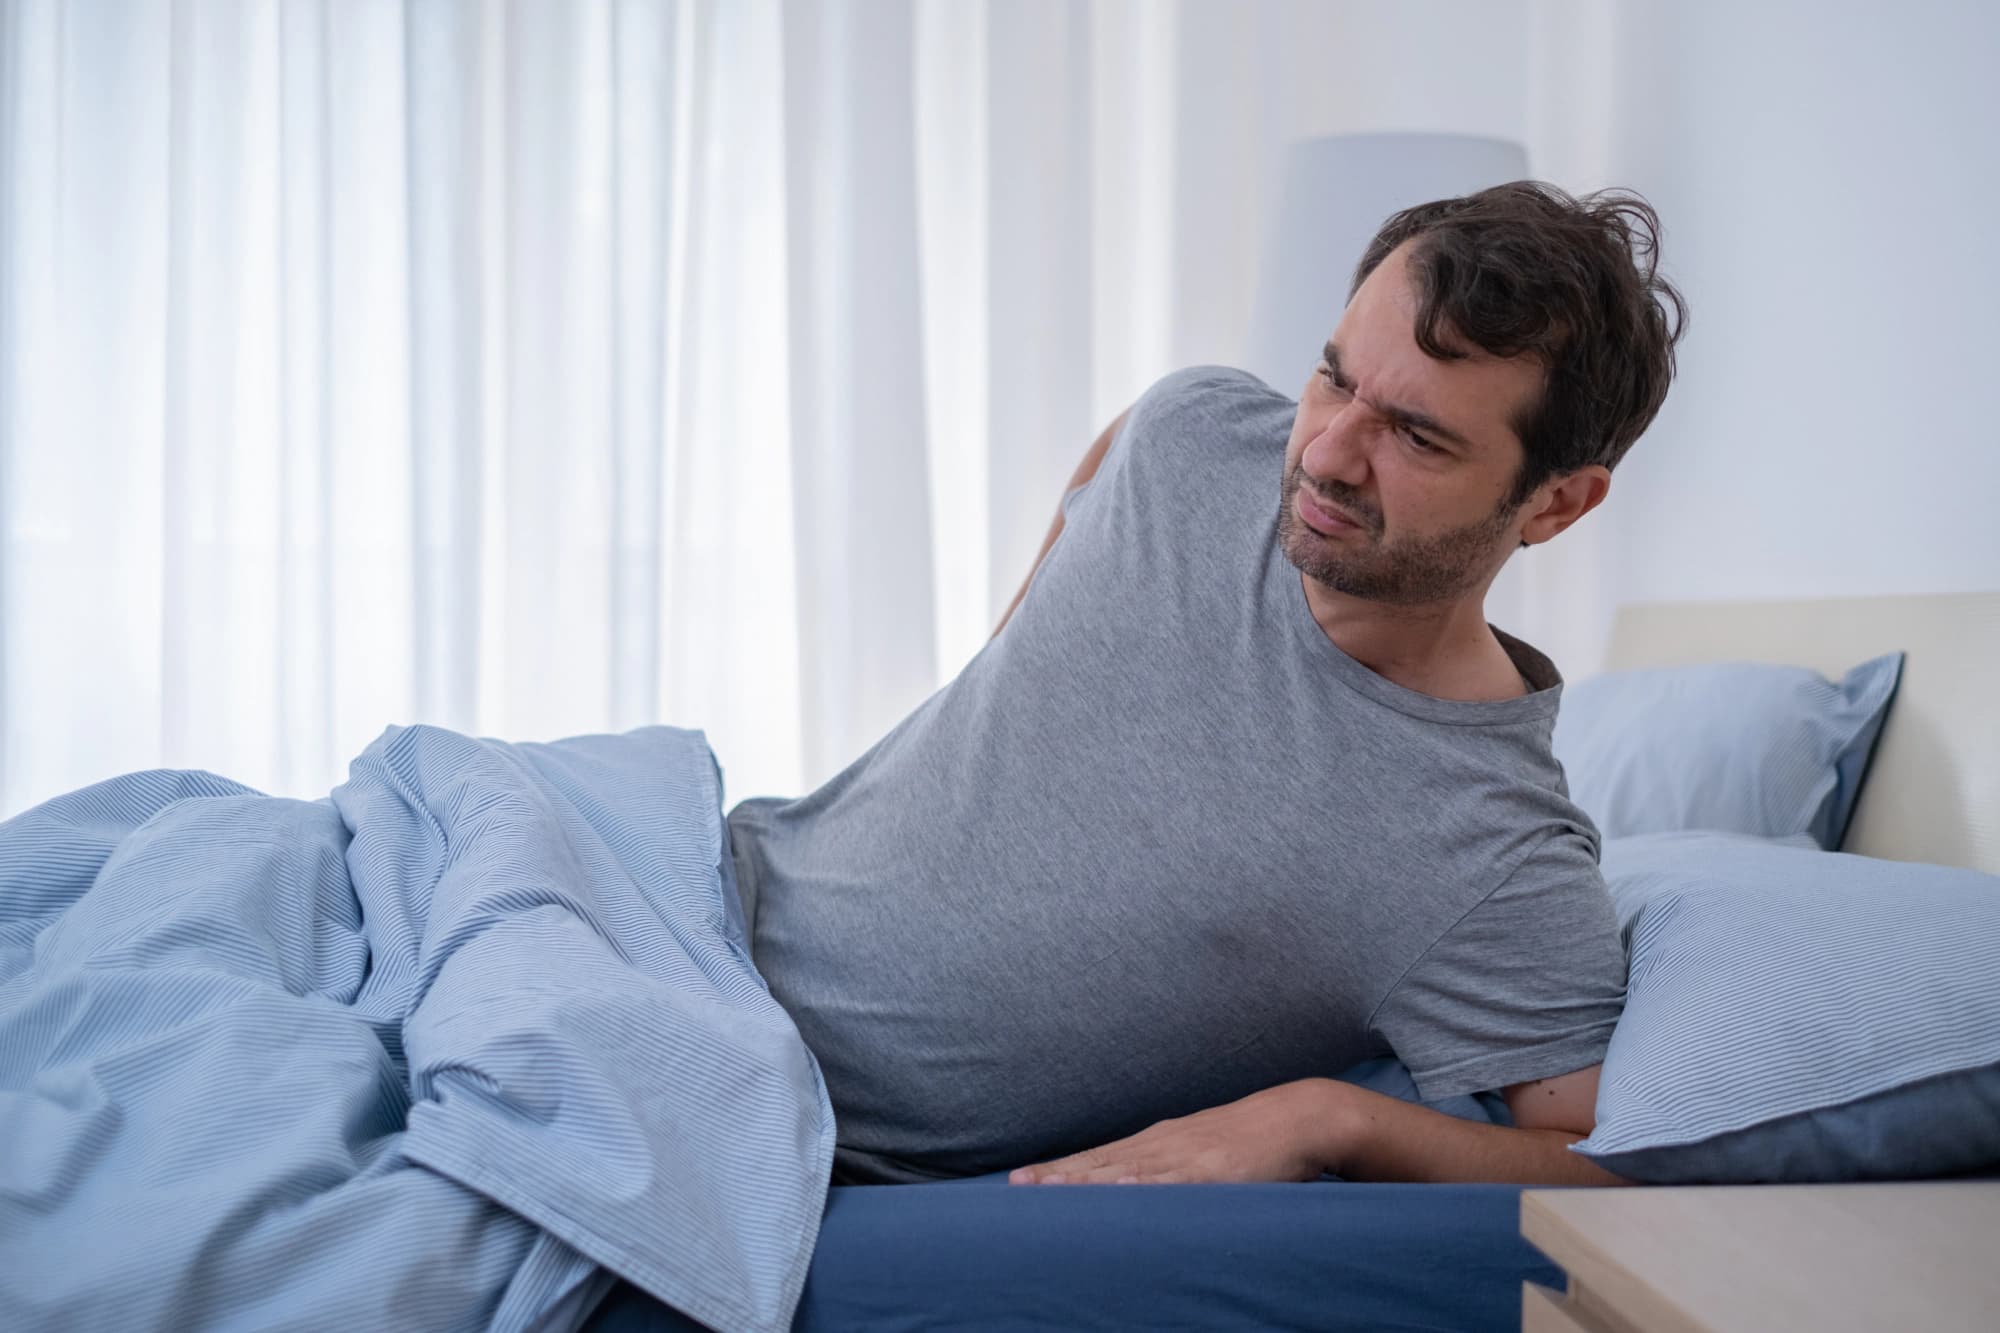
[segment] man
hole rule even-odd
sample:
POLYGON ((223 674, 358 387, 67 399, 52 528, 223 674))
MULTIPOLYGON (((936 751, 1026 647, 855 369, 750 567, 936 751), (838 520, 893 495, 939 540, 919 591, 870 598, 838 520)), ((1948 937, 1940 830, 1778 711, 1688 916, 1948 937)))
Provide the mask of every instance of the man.
POLYGON ((1485 623, 1482 598, 1512 551, 1550 540, 1604 500, 1613 468, 1663 401, 1685 309, 1653 268, 1658 220, 1643 202, 1522 183, 1408 210, 1389 219, 1360 264, 1349 304, 1297 404, 1243 373, 1201 368, 1162 380, 1097 440, 1077 472, 1037 564, 992 641, 964 671, 850 767, 805 799, 744 801, 729 818, 759 966, 819 1060, 840 1125, 836 1181, 913 1181, 1014 1167, 1017 1183, 1346 1178, 1606 1183, 1613 1179, 1566 1149, 1592 1127, 1598 1066, 1623 1000, 1624 954, 1596 862, 1597 831, 1570 802, 1548 746, 1561 680, 1545 656, 1485 623), (1388 1053, 1404 1061, 1426 1100, 1504 1088, 1513 1128, 1464 1121, 1332 1080, 1351 1064, 1388 1053))

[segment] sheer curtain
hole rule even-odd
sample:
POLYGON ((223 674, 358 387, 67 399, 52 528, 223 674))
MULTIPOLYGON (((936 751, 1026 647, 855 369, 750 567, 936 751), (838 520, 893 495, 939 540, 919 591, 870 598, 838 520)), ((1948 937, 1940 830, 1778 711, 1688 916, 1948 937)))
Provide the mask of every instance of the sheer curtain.
POLYGON ((1097 430, 1160 372, 1240 350, 1267 179, 1290 137, 1352 129, 1459 129, 1524 138, 1571 124, 1531 82, 1577 40, 1564 5, 1225 3, 1220 0, 825 0, 406 0, 13 0, 0 8, 0 814, 122 770, 204 766, 280 794, 322 795, 385 724, 423 722, 522 740, 663 722, 704 727, 723 761, 731 796, 803 790, 858 754, 976 652, 1031 561, 1064 480, 1097 430))

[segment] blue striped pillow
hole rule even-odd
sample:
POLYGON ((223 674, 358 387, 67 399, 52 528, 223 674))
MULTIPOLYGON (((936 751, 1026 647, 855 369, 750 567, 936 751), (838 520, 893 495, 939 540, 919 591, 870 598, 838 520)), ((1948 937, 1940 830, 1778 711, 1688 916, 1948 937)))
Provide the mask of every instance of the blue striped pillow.
POLYGON ((1817 850, 1802 837, 1782 842, 1715 833, 1676 833, 1607 841, 1602 862, 1631 949, 1627 1002, 1603 1063, 1595 1131, 1574 1149, 1620 1176, 1647 1182, 1826 1181, 1956 1174, 2000 1167, 2000 877, 1941 866, 1887 861, 1817 850))
POLYGON ((1844 835, 1868 761, 1900 676, 1904 654, 1890 653, 1861 664, 1835 683, 1804 667, 1730 663, 1607 673, 1566 687, 1552 741, 1573 798, 1607 838, 1690 829, 1716 829, 1767 837, 1809 833, 1823 848, 1836 849, 1844 835))

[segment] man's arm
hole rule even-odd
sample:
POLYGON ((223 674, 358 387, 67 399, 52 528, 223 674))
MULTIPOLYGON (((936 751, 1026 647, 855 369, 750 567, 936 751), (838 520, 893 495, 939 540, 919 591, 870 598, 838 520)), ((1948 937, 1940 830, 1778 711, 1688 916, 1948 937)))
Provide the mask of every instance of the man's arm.
POLYGON ((1509 1128, 1464 1120, 1332 1079, 1310 1078, 1267 1089, 1233 1103, 1156 1124, 1138 1134, 1095 1149, 1013 1172, 1009 1183, 1181 1183, 1205 1181, 1309 1180, 1326 1171, 1357 1181, 1478 1181, 1558 1185, 1616 1185, 1628 1183, 1567 1150, 1592 1128, 1598 1068, 1594 1067, 1555 1078, 1510 1087, 1504 1092, 1517 1123, 1509 1128))
MULTIPOLYGON (((1117 433, 1131 412, 1129 407, 1114 419, 1095 440, 1065 487, 1065 492, 1086 483, 1092 479, 1117 433)), ((994 631, 996 637, 1024 596, 1036 569, 1052 547, 1064 526, 1063 512, 1059 503, 1054 519, 1027 577, 1002 616, 994 631)))
POLYGON ((1324 1119, 1327 1133, 1320 1152, 1327 1170, 1356 1181, 1486 1181, 1557 1185, 1619 1185, 1628 1183, 1568 1150, 1568 1146, 1586 1137, 1593 1126, 1599 1066, 1555 1078, 1511 1086, 1504 1093, 1515 1122, 1513 1128, 1464 1120, 1348 1084, 1332 1083, 1324 1119))

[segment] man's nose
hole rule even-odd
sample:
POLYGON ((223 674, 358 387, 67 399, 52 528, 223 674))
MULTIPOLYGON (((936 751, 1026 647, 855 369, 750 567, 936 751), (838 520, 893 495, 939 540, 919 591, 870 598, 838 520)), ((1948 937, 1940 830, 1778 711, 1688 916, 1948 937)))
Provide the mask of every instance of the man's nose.
POLYGON ((1316 481, 1334 480, 1358 487, 1367 479, 1369 468, 1367 446, 1367 410, 1355 404, 1347 404, 1335 413, 1318 434, 1309 441, 1301 456, 1301 465, 1307 474, 1316 481))

